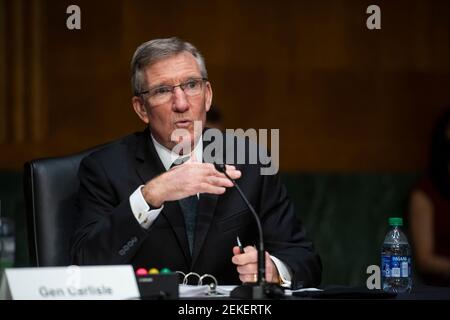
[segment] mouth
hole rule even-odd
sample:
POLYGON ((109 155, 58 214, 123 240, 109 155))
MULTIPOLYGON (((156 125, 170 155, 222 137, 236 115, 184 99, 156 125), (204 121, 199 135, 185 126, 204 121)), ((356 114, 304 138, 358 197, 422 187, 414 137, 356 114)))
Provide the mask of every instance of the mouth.
POLYGON ((175 122, 175 126, 179 128, 185 128, 189 127, 192 123, 192 121, 190 120, 185 119, 183 120, 179 120, 175 122))

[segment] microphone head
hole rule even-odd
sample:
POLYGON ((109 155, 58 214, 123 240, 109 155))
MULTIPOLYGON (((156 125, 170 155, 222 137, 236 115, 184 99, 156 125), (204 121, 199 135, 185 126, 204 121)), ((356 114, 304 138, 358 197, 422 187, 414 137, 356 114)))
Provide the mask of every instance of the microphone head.
POLYGON ((226 171, 226 168, 224 164, 214 163, 215 169, 220 172, 222 172, 222 173, 226 171))

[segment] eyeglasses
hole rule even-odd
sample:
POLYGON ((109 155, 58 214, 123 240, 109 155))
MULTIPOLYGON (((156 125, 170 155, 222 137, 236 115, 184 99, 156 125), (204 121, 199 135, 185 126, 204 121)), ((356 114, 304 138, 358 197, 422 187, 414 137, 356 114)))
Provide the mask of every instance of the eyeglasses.
POLYGON ((202 91, 204 82, 209 80, 206 78, 198 78, 194 79, 190 79, 178 85, 170 86, 172 85, 166 85, 155 87, 145 91, 138 93, 142 95, 148 94, 149 98, 149 102, 154 105, 163 104, 169 101, 172 97, 174 93, 175 88, 178 87, 189 97, 193 97, 200 94, 202 91))

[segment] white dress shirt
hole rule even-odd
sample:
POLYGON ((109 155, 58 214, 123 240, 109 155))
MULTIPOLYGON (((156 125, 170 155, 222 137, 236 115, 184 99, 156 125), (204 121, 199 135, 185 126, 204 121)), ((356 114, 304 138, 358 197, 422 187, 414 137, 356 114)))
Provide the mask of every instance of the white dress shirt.
MULTIPOLYGON (((129 198, 131 209, 138 222, 143 228, 148 229, 158 216, 165 206, 163 205, 159 208, 150 210, 150 207, 144 198, 141 190, 144 185, 141 185, 133 192, 129 198)), ((151 138, 157 153, 166 171, 170 169, 175 160, 179 158, 179 155, 173 152, 162 145, 151 135, 151 138)), ((282 286, 289 287, 291 286, 291 272, 285 263, 273 256, 270 256, 278 271, 282 282, 282 286)), ((203 156, 203 142, 201 136, 194 148, 193 153, 197 162, 202 162, 203 156)))

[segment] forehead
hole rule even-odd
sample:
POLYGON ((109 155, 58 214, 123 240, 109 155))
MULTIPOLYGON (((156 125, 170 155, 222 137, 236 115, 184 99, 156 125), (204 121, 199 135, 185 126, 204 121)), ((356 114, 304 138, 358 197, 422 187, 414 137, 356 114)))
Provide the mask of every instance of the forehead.
POLYGON ((149 86, 165 83, 178 82, 190 77, 201 77, 201 74, 199 66, 193 55, 188 52, 182 52, 182 53, 162 59, 149 66, 145 70, 145 74, 147 82, 149 86))

